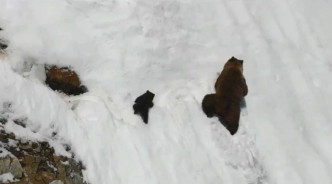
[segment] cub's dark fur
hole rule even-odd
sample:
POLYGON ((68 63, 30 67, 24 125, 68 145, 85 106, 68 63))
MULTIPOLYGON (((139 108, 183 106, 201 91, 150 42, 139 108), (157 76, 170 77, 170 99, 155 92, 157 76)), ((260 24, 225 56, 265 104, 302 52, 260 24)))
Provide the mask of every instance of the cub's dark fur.
POLYGON ((148 122, 148 113, 150 108, 153 107, 153 102, 152 102, 155 95, 149 91, 147 91, 147 92, 140 96, 136 98, 135 103, 133 106, 134 112, 134 114, 137 114, 141 116, 143 120, 143 122, 147 124, 148 122))

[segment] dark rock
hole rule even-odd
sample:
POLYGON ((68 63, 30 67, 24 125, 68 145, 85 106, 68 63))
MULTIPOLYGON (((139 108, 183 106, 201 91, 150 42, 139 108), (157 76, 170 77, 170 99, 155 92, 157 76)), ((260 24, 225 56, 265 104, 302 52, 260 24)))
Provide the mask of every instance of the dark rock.
POLYGON ((13 120, 14 123, 25 128, 26 126, 26 119, 17 119, 13 120))
POLYGON ((32 147, 33 149, 37 149, 39 146, 39 144, 34 142, 33 144, 32 142, 32 147))
POLYGON ((1 40, 0 41, 0 49, 4 50, 5 49, 9 46, 6 44, 1 40))
POLYGON ((82 85, 78 76, 76 73, 67 67, 62 67, 60 68, 56 66, 47 66, 45 67, 46 71, 46 84, 52 89, 58 91, 60 91, 68 95, 79 95, 88 91, 86 87, 82 85))
POLYGON ((9 133, 8 136, 9 137, 7 138, 14 139, 16 138, 14 133, 9 133))
POLYGON ((69 152, 71 149, 72 148, 68 145, 64 145, 66 151, 69 152))
POLYGON ((6 143, 10 142, 8 140, 8 136, 5 134, 0 133, 0 142, 6 143))
MULTIPOLYGON (((0 49, 5 49, 9 46, 5 43, 5 41, 0 39, 0 49)), ((0 31, 2 31, 3 30, 0 26, 0 31)))
POLYGON ((2 124, 6 124, 7 123, 7 119, 3 118, 0 118, 0 123, 2 124))
POLYGON ((136 98, 135 103, 133 106, 134 112, 134 114, 137 114, 141 116, 143 120, 143 122, 147 124, 148 122, 148 113, 150 108, 153 107, 153 102, 152 102, 155 95, 149 91, 147 91, 147 92, 140 96, 136 98))
MULTIPOLYGON (((0 39, 0 59, 6 59, 7 58, 7 54, 6 54, 5 50, 8 46, 7 42, 4 40, 0 39)), ((2 30, 0 27, 0 32, 2 30)))

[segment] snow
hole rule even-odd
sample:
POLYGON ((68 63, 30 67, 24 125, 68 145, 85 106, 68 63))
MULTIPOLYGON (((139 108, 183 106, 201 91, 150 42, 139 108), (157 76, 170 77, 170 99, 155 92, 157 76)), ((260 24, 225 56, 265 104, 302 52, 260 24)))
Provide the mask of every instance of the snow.
POLYGON ((25 117, 29 120, 26 128, 18 127, 10 121, 4 128, 26 139, 47 140, 56 148, 56 154, 71 155, 64 148, 69 144, 77 159, 82 160, 87 169, 84 173, 86 181, 93 183, 156 184, 196 183, 251 184, 291 184, 314 183, 327 184, 332 183, 332 146, 330 142, 332 135, 332 115, 329 100, 332 96, 332 65, 331 61, 332 35, 331 13, 332 2, 320 0, 263 1, 255 0, 209 0, 205 1, 191 0, 165 0, 161 1, 137 0, 87 1, 68 0, 48 1, 36 0, 22 1, 0 0, 0 26, 5 29, 0 33, 9 43, 7 60, 0 62, 0 104, 11 102, 10 119, 25 117), (239 132, 232 137, 216 118, 208 119, 201 110, 200 103, 205 94, 213 92, 213 85, 226 60, 232 56, 244 59, 244 71, 249 89, 246 99, 247 107, 242 110, 239 132), (76 97, 67 97, 44 86, 43 66, 49 64, 70 65, 78 72, 83 82, 89 88, 89 93, 76 97), (143 94, 147 89, 156 94, 148 125, 143 124, 141 118, 133 114, 132 106, 136 97, 143 94))
POLYGON ((4 173, 6 174, 1 174, 0 177, 0 181, 4 183, 8 183, 13 182, 15 181, 13 175, 10 173, 4 173))

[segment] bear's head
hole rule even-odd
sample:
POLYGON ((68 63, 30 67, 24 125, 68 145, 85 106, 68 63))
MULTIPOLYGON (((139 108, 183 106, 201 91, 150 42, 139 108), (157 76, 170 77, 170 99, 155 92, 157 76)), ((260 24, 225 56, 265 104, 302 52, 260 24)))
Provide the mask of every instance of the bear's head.
POLYGON ((224 69, 233 68, 238 68, 242 71, 240 72, 243 72, 243 60, 240 60, 236 58, 234 56, 231 58, 225 63, 224 68, 224 69))

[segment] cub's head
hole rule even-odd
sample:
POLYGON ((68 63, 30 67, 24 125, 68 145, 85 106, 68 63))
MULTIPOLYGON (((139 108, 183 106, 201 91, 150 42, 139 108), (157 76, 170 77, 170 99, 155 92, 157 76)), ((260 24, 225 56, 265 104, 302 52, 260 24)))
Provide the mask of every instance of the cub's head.
POLYGON ((231 68, 239 68, 243 73, 243 60, 240 60, 236 58, 234 56, 231 58, 225 63, 224 68, 224 69, 231 68))

